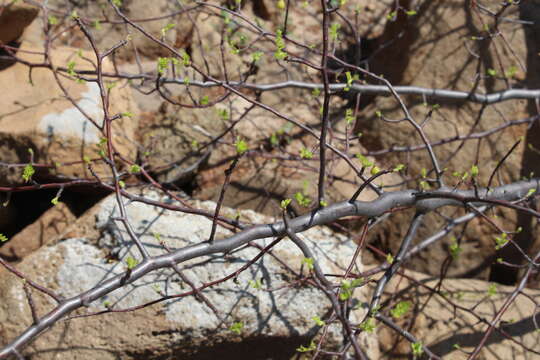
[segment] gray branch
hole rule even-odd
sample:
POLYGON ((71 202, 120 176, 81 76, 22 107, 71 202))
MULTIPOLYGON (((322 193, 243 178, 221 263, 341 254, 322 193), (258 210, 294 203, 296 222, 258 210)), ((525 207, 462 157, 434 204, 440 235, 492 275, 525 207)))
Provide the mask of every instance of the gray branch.
MULTIPOLYGON (((445 188, 432 192, 423 192, 416 190, 408 190, 385 193, 373 201, 367 202, 363 201, 345 202, 336 203, 290 220, 289 225, 289 231, 296 233, 301 232, 313 227, 330 223, 338 219, 349 216, 361 216, 371 218, 377 217, 394 208, 406 206, 415 208, 420 212, 428 212, 444 206, 462 206, 466 203, 478 206, 495 201, 501 206, 515 207, 510 201, 522 199, 530 195, 530 190, 534 189, 537 194, 540 189, 540 177, 526 181, 521 181, 489 190, 479 189, 476 195, 475 190, 456 190, 445 188)), ((62 301, 57 307, 41 318, 0 351, 0 359, 15 354, 41 333, 53 325, 62 318, 73 311, 94 301, 129 283, 136 281, 152 271, 173 266, 191 259, 218 253, 226 253, 255 240, 272 237, 285 236, 287 232, 282 221, 271 224, 253 226, 226 239, 210 243, 206 242, 185 247, 174 252, 155 257, 147 258, 132 270, 109 279, 89 290, 77 296, 62 301)))

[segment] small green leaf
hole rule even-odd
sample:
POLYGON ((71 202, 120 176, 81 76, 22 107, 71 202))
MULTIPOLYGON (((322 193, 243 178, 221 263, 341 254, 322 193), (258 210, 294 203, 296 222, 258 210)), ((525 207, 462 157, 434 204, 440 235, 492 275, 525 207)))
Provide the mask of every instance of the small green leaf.
POLYGON ((360 324, 359 328, 364 331, 368 333, 372 333, 375 329, 376 327, 374 318, 370 317, 369 318, 364 321, 364 322, 360 324))
POLYGON ((252 61, 254 62, 258 62, 261 58, 263 54, 263 52, 259 51, 255 51, 257 52, 252 53, 252 61))
POLYGON ((230 326, 229 330, 237 334, 238 335, 240 335, 244 327, 244 323, 242 322, 235 322, 230 326))
POLYGON ((324 200, 321 200, 319 203, 321 207, 325 207, 328 206, 328 202, 324 200))
POLYGON ((112 2, 115 6, 120 7, 122 4, 122 0, 112 0, 112 2))
POLYGON ((56 206, 58 203, 59 199, 58 197, 54 197, 51 201, 52 204, 56 206))
POLYGON ((478 176, 479 172, 478 166, 474 165, 471 168, 470 172, 471 176, 471 177, 476 178, 474 177, 478 176))
POLYGON ((130 256, 126 258, 126 263, 128 270, 132 270, 134 268, 138 265, 138 261, 132 257, 130 256))
POLYGON ((417 14, 417 11, 413 10, 408 10, 410 11, 406 11, 406 14, 409 16, 413 16, 417 14))
POLYGON ((414 342, 416 343, 411 343, 411 347, 413 354, 414 357, 417 357, 422 355, 423 353, 423 347, 421 342, 414 342))
POLYGON ((318 326, 324 326, 326 323, 317 316, 313 316, 312 319, 316 324, 318 326))
POLYGON ((363 167, 369 167, 373 165, 373 162, 369 161, 366 157, 360 154, 356 154, 355 156, 359 159, 363 167))
POLYGON ((375 111, 375 113, 376 117, 381 118, 382 116, 382 112, 379 110, 375 111))
POLYGON ((317 97, 319 96, 321 92, 319 88, 314 88, 316 89, 313 89, 311 93, 313 97, 317 97))
POLYGON ((58 19, 53 15, 49 15, 48 18, 48 23, 51 25, 57 25, 58 23, 58 19))
POLYGON ((282 199, 280 206, 284 211, 287 207, 288 207, 292 200, 293 199, 288 198, 283 200, 282 199))
POLYGON ((248 146, 246 142, 243 139, 237 138, 237 140, 235 143, 236 150, 239 155, 241 155, 247 151, 248 151, 248 146))
POLYGON ((200 101, 200 104, 204 106, 204 105, 208 105, 209 101, 209 98, 206 94, 205 97, 204 95, 200 101))
POLYGON ((300 157, 303 159, 312 159, 313 157, 313 153, 309 150, 307 148, 303 147, 300 151, 300 157))
POLYGON ((307 347, 306 347, 302 345, 295 350, 298 352, 302 352, 300 353, 308 352, 316 350, 316 345, 314 341, 311 341, 310 345, 307 347))
POLYGON ((491 68, 487 69, 487 74, 492 77, 495 77, 497 75, 497 71, 494 69, 491 68))
POLYGON ((139 173, 141 171, 141 167, 139 165, 135 164, 133 164, 130 168, 130 173, 139 173))
POLYGON ((302 263, 306 264, 306 265, 311 271, 314 267, 314 259, 312 258, 304 258, 302 261, 302 263))
POLYGON ((381 169, 379 167, 375 166, 373 166, 370 173, 372 174, 370 175, 374 175, 372 176, 376 175, 381 172, 381 169))
POLYGON ((497 293, 497 285, 495 284, 490 284, 487 291, 488 296, 495 296, 497 293))
POLYGON ((8 239, 4 234, 0 233, 0 242, 7 242, 8 240, 8 239))
POLYGON ((386 262, 389 264, 393 264, 394 260, 394 258, 392 254, 390 253, 388 253, 386 257, 386 262))
POLYGON ((30 182, 30 181, 32 177, 35 173, 35 169, 34 168, 31 164, 27 164, 24 168, 23 172, 22 177, 25 181, 26 182, 30 182))
POLYGON ((393 172, 397 172, 402 171, 405 167, 405 165, 403 164, 398 164, 393 170, 393 172))
POLYGON ((457 242, 455 238, 453 238, 453 242, 451 244, 449 248, 451 256, 455 260, 458 258, 460 253, 461 253, 462 249, 457 242))
POLYGON ((121 189, 122 187, 122 189, 126 187, 126 185, 124 181, 120 180, 119 179, 118 183, 120 187, 121 189))
POLYGON ((261 289, 262 287, 262 283, 261 279, 256 279, 258 280, 250 280, 249 283, 250 286, 255 289, 261 289))
POLYGON ((408 312, 412 304, 408 301, 400 301, 390 312, 393 318, 399 318, 404 315, 408 312))
POLYGON ((277 8, 281 10, 285 9, 286 5, 285 1, 283 0, 278 0, 277 5, 276 3, 277 8))
POLYGON ((531 188, 531 189, 528 190, 526 197, 529 197, 536 193, 536 189, 531 188))
POLYGON ((176 26, 177 25, 173 23, 169 23, 161 29, 162 36, 165 36, 167 32, 176 26))

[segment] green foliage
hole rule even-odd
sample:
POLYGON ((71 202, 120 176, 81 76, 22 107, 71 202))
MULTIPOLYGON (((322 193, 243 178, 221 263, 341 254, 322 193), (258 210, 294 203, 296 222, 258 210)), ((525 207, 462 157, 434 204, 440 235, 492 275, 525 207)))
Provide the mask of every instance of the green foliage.
POLYGON ((345 116, 346 123, 349 125, 353 123, 355 119, 355 117, 353 115, 353 110, 351 109, 346 109, 345 116))
POLYGON ((58 19, 53 15, 49 15, 48 17, 48 21, 49 25, 57 25, 58 23, 58 19))
POLYGON ((375 319, 372 317, 370 317, 360 324, 359 328, 364 331, 368 333, 372 333, 375 329, 376 328, 375 319))
POLYGON ((308 149, 304 147, 300 150, 300 157, 303 159, 312 159, 313 157, 313 153, 308 149))
POLYGON ((298 352, 304 353, 306 352, 310 352, 316 350, 316 345, 314 341, 311 341, 310 345, 307 347, 306 347, 302 345, 295 350, 298 352))
POLYGON ((341 301, 345 301, 351 298, 353 293, 353 290, 357 287, 358 287, 364 283, 364 279, 362 278, 356 278, 351 281, 349 280, 343 280, 341 284, 341 289, 339 297, 341 301))
POLYGON ((280 206, 284 211, 287 207, 288 207, 292 200, 293 199, 288 198, 283 200, 282 199, 280 206))
POLYGON ((244 323, 242 322, 234 322, 229 328, 229 330, 237 334, 238 335, 240 335, 244 327, 244 323))
POLYGON ((462 249, 457 242, 455 238, 451 239, 453 240, 449 247, 450 253, 453 259, 456 260, 459 256, 460 252, 461 254, 462 249))
POLYGON ((490 284, 487 291, 487 295, 490 297, 495 296, 497 293, 497 285, 493 283, 494 284, 490 284))
POLYGON ((249 283, 250 286, 255 289, 261 289, 262 287, 262 281, 261 279, 257 279, 255 280, 250 280, 249 283))
POLYGON ((356 154, 355 156, 359 159, 363 167, 369 167, 373 165, 373 162, 369 161, 370 160, 366 157, 360 154, 356 154))
POLYGON ((170 30, 174 28, 177 25, 173 23, 169 23, 161 29, 161 33, 163 37, 167 35, 165 34, 170 30))
POLYGON ((200 104, 204 106, 207 105, 208 105, 209 101, 209 97, 206 95, 202 97, 200 101, 200 104))
POLYGON ((497 71, 494 69, 490 68, 486 70, 487 75, 488 75, 492 77, 495 77, 497 75, 497 71))
POLYGON ((414 342, 416 343, 411 343, 411 348, 413 355, 415 358, 421 356, 423 353, 423 346, 421 342, 414 342))
POLYGON ((274 57, 278 60, 283 60, 287 57, 287 53, 282 50, 285 48, 285 45, 282 34, 282 30, 278 29, 276 33, 275 44, 277 48, 276 52, 274 53, 274 57))
POLYGON ((394 258, 392 254, 390 253, 388 253, 386 257, 386 262, 389 264, 393 264, 394 260, 394 258))
POLYGON ((396 318, 396 319, 401 317, 406 314, 409 310, 412 304, 408 301, 400 301, 390 312, 392 316, 392 317, 396 318))
POLYGON ((323 326, 327 324, 317 316, 313 316, 312 319, 316 324, 318 326, 323 326))
POLYGON ((320 200, 319 204, 321 207, 325 207, 328 206, 328 202, 324 200, 320 200))
POLYGON ((0 233, 0 242, 7 242, 9 240, 4 234, 0 233))
POLYGON ((474 165, 471 168, 470 172, 471 176, 472 177, 474 178, 478 176, 479 172, 478 166, 474 165))
POLYGON ((138 165, 137 164, 133 164, 130 168, 130 173, 140 173, 141 169, 142 168, 138 165))
POLYGON ((59 200, 58 196, 56 197, 54 197, 51 201, 51 203, 55 206, 57 205, 59 200))
POLYGON ((76 64, 75 61, 69 61, 67 65, 67 74, 75 78, 76 74, 74 70, 76 64))
POLYGON ((316 89, 313 89, 311 93, 313 97, 317 97, 319 96, 321 92, 319 88, 314 88, 316 89))
POLYGON ((300 206, 307 207, 310 205, 311 201, 311 199, 302 192, 298 191, 300 192, 295 193, 294 196, 295 199, 300 206))
POLYGON ((397 172, 401 171, 405 169, 405 165, 403 164, 398 164, 393 170, 393 172, 397 172))
POLYGON ((517 68, 517 67, 512 65, 512 66, 509 67, 505 73, 505 76, 511 78, 513 78, 516 74, 518 69, 517 68))
POLYGON ((246 142, 242 139, 238 137, 235 143, 236 151, 239 155, 241 155, 248 151, 248 146, 246 142))
POLYGON ((276 5, 278 9, 283 10, 285 9, 286 5, 285 0, 278 0, 276 5))
POLYGON ((506 233, 503 233, 499 236, 495 237, 495 240, 496 244, 495 249, 498 250, 505 246, 508 242, 507 234, 506 233))
POLYGON ((22 177, 25 182, 30 182, 32 177, 35 173, 35 169, 34 168, 31 164, 28 164, 24 167, 22 177))
POLYGON ((127 268, 128 270, 132 270, 134 268, 138 265, 138 261, 132 257, 130 256, 126 258, 126 262, 127 268))
POLYGON ((115 6, 120 7, 122 4, 122 0, 112 0, 112 2, 115 6))
POLYGON ((314 268, 314 259, 310 257, 306 258, 305 257, 302 261, 303 264, 307 264, 306 265, 310 271, 311 270, 314 268))
POLYGON ((338 39, 339 31, 339 30, 341 26, 339 23, 334 23, 330 26, 329 30, 329 34, 331 39, 336 40, 338 39))
POLYGON ((263 54, 263 52, 259 51, 257 51, 251 54, 253 63, 254 62, 258 62, 261 58, 263 54))
POLYGON ((169 63, 169 58, 165 58, 159 57, 157 63, 157 70, 160 75, 164 75, 169 63))
POLYGON ((380 171, 381 173, 381 169, 379 167, 375 166, 373 166, 370 172, 372 176, 377 175, 380 171))

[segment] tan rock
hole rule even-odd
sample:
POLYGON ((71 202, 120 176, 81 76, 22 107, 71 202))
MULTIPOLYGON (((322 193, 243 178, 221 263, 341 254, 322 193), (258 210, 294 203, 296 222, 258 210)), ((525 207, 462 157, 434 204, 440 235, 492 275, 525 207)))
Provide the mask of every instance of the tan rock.
POLYGON ((76 217, 63 202, 59 202, 57 205, 48 210, 37 220, 23 229, 23 230, 11 238, 9 242, 0 248, 0 256, 11 261, 21 260, 26 256, 48 243, 49 240, 54 238, 62 233, 69 226, 75 221, 76 217))
MULTIPOLYGON (((4 84, 16 84, 10 91, 5 93, 2 100, 3 106, 0 121, 0 160, 11 163, 27 163, 31 160, 28 149, 32 149, 34 154, 34 162, 58 166, 49 170, 49 174, 45 174, 43 170, 36 175, 60 178, 92 178, 83 159, 86 156, 91 159, 99 158, 98 152, 104 145, 100 143, 104 135, 85 115, 100 127, 103 122, 103 111, 99 88, 95 82, 76 82, 73 78, 58 74, 58 80, 66 91, 63 92, 51 70, 46 68, 34 68, 30 75, 27 66, 18 63, 0 73, 0 82, 4 84), (65 99, 67 94, 71 100, 65 99)), ((118 83, 110 92, 110 102, 109 111, 112 116, 123 113, 132 113, 133 117, 123 117, 113 122, 113 143, 118 152, 129 159, 136 159, 136 147, 131 141, 134 137, 134 130, 137 125, 138 109, 131 97, 130 89, 118 83)), ((88 70, 93 68, 84 58, 95 59, 93 54, 70 48, 59 48, 51 50, 52 65, 56 67, 69 67, 69 63, 74 64, 74 70, 88 70)), ((27 47, 23 44, 18 54, 23 60, 36 63, 43 62, 43 57, 33 52, 40 51, 39 48, 27 47)), ((15 169, 1 168, 1 182, 15 183, 22 182, 20 175, 21 168, 15 169)), ((99 161, 92 166, 99 176, 109 176, 110 170, 99 161)), ((111 69, 110 62, 104 61, 104 71, 111 69)))
MULTIPOLYGON (((441 289, 442 296, 433 294, 428 288, 438 287, 438 280, 430 278, 424 274, 406 270, 406 275, 417 282, 398 276, 387 286, 397 296, 393 301, 410 301, 411 307, 407 314, 396 321, 400 326, 405 327, 434 353, 444 359, 467 359, 470 353, 479 343, 488 327, 487 323, 492 321, 507 299, 515 289, 515 287, 498 285, 479 280, 467 279, 446 279, 442 282, 441 289)), ((480 353, 480 359, 488 360, 495 359, 533 359, 537 356, 528 349, 537 350, 537 345, 540 340, 540 334, 536 329, 533 319, 536 315, 535 304, 529 300, 540 296, 540 290, 524 289, 523 294, 518 296, 503 315, 480 353), (505 332, 510 338, 505 337, 501 331, 505 332)), ((382 353, 381 359, 394 359, 400 357, 411 356, 411 347, 409 342, 400 337, 393 331, 382 326, 378 326, 382 353)))
POLYGON ((18 39, 23 33, 25 28, 35 19, 38 14, 39 10, 37 7, 27 4, 21 1, 3 0, 0 3, 0 43, 6 44, 18 39))

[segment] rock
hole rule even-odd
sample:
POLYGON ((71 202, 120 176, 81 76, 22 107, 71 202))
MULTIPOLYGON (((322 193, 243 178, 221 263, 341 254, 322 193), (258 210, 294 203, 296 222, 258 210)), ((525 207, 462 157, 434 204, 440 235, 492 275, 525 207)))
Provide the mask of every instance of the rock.
MULTIPOLYGON (((497 285, 485 281, 469 279, 445 279, 442 283, 441 292, 446 298, 437 295, 433 296, 427 287, 436 288, 439 280, 430 278, 424 274, 406 270, 406 278, 394 278, 387 287, 396 295, 395 302, 408 301, 412 304, 406 315, 396 321, 400 326, 404 326, 434 353, 444 359, 467 359, 471 352, 480 341, 489 326, 478 319, 491 322, 516 287, 497 285)), ((536 350, 540 337, 533 320, 536 315, 535 304, 529 300, 540 296, 540 290, 524 289, 523 294, 518 296, 503 315, 480 353, 479 358, 484 360, 499 359, 531 359, 537 356, 521 346, 536 350), (504 331, 510 338, 504 337, 500 331, 504 331)), ((380 325, 378 334, 384 355, 380 358, 401 358, 412 357, 410 343, 396 336, 395 332, 380 325)))
POLYGON ((0 43, 7 44, 18 39, 23 33, 26 27, 35 19, 38 14, 39 10, 37 7, 19 1, 5 0, 0 1, 0 43))
POLYGON ((29 254, 37 250, 49 240, 59 235, 70 225, 75 221, 76 217, 64 203, 60 202, 56 205, 48 210, 37 220, 23 229, 23 230, 11 238, 9 242, 0 247, 0 256, 11 261, 21 260, 29 254))
MULTIPOLYGON (((512 43, 512 53, 502 44, 502 40, 474 40, 485 35, 480 19, 464 1, 435 2, 419 0, 410 2, 410 9, 417 9, 417 15, 409 16, 400 11, 397 21, 388 23, 385 32, 378 41, 382 45, 394 39, 393 45, 382 48, 370 60, 370 70, 377 74, 382 74, 394 85, 412 85, 422 87, 488 93, 505 90, 508 86, 504 80, 504 73, 511 87, 521 87, 521 81, 524 75, 520 67, 520 59, 526 58, 525 38, 523 28, 506 22, 501 23, 499 29, 512 43), (475 57, 472 53, 478 53, 480 57, 475 57), (495 76, 489 74, 493 71, 497 72, 495 76)), ((427 98, 426 103, 419 97, 402 97, 416 123, 422 122, 434 104, 440 105, 422 127, 429 141, 434 143, 458 134, 465 135, 492 129, 508 121, 526 117, 526 101, 522 100, 502 102, 482 109, 482 105, 463 101, 453 102, 427 98)), ((480 166, 479 180, 484 184, 497 164, 526 130, 526 125, 509 127, 484 139, 477 158, 477 141, 467 141, 463 145, 459 141, 433 147, 442 167, 448 169, 446 173, 449 182, 456 182, 450 175, 455 171, 468 172, 477 159, 480 166)), ((400 119, 405 117, 393 98, 378 96, 365 110, 357 123, 356 130, 364 133, 364 146, 373 151, 398 146, 422 145, 420 137, 410 124, 406 122, 388 124, 374 115, 377 110, 390 119, 400 119)), ((419 174, 422 167, 433 168, 425 150, 408 153, 400 153, 379 157, 406 163, 413 174, 419 174)), ((523 149, 519 146, 499 170, 504 182, 519 179, 519 160, 523 149)), ((500 1, 495 0, 483 2, 489 9, 499 9, 500 1)), ((518 6, 512 6, 505 12, 505 16, 517 17, 518 6)))
MULTIPOLYGON (((490 93, 505 90, 508 86, 521 89, 525 75, 520 65, 528 52, 524 29, 509 22, 501 22, 498 29, 511 44, 510 50, 499 35, 488 40, 482 22, 492 28, 492 18, 471 8, 466 1, 426 1, 410 1, 409 9, 417 11, 416 15, 409 16, 399 11, 396 21, 387 23, 385 31, 377 41, 380 48, 370 60, 370 70, 377 74, 382 74, 394 85, 408 85, 421 87, 490 93)), ((430 142, 434 143, 459 135, 463 136, 496 128, 510 121, 529 117, 537 112, 528 113, 526 100, 514 100, 486 106, 463 101, 446 101, 415 96, 401 96, 416 123, 422 123, 422 128, 430 142), (432 116, 425 117, 433 110, 432 116)), ((526 131, 527 125, 508 127, 482 139, 481 143, 476 140, 450 142, 433 148, 441 167, 446 169, 444 177, 447 186, 454 186, 461 178, 451 175, 456 171, 460 173, 470 172, 473 165, 478 164, 477 184, 486 187, 488 179, 498 163, 526 131)), ((418 134, 408 122, 387 123, 374 114, 379 111, 389 119, 402 119, 405 115, 392 97, 375 97, 359 116, 355 130, 363 132, 362 145, 370 151, 423 144, 418 134)), ((481 221, 476 221, 466 227, 462 242, 464 256, 451 266, 449 275, 462 277, 471 276, 488 280, 492 261, 496 258, 494 237, 499 235, 491 227, 483 225, 481 221)), ((446 239, 433 246, 408 265, 413 269, 438 276, 443 262, 449 255, 451 236, 460 237, 462 228, 458 228, 446 239)), ((410 220, 412 213, 395 213, 373 238, 384 248, 395 253, 407 229, 401 225, 410 220)), ((406 163, 411 177, 419 183, 422 168, 431 169, 432 165, 426 150, 376 156, 377 161, 388 163, 406 163)), ((514 181, 529 174, 521 171, 521 160, 526 146, 518 146, 500 168, 492 185, 514 181)), ((431 214, 419 231, 416 239, 421 240, 445 226, 446 220, 441 216, 431 214)), ((502 217, 501 224, 510 229, 518 228, 515 213, 497 211, 497 215, 502 217)), ((510 18, 519 18, 519 6, 510 6, 503 15, 510 18)), ((500 1, 482 1, 483 6, 495 11, 501 7, 500 1)), ((441 215, 455 217, 452 209, 446 209, 441 215)), ((507 261, 517 263, 515 258, 507 261)), ((529 160, 530 165, 537 162, 529 160)), ((505 267, 504 271, 513 271, 505 267)), ((528 42, 535 42, 535 37, 528 42)))
MULTIPOLYGON (((62 0, 51 0, 47 2, 50 9, 60 10, 56 13, 66 14, 63 18, 58 16, 58 25, 61 26, 70 21, 70 15, 74 9, 79 15, 92 20, 90 30, 95 37, 98 48, 102 51, 109 49, 126 39, 130 38, 130 43, 116 51, 115 58, 122 61, 134 61, 138 57, 155 60, 159 57, 170 56, 169 51, 157 43, 143 35, 136 29, 128 25, 126 26, 107 1, 79 1, 66 3, 62 0), (114 21, 115 24, 95 22, 99 19, 103 20, 104 16, 114 21)), ((124 14, 151 35, 177 48, 186 48, 190 46, 193 31, 198 15, 194 12, 180 12, 185 6, 178 1, 158 0, 152 2, 125 0, 120 8, 124 14), (166 29, 164 37, 162 29, 166 29), (175 25, 168 27, 169 23, 175 25), (148 21, 142 19, 154 19, 148 21)), ((90 50, 90 45, 81 31, 77 30, 70 32, 70 36, 62 38, 64 45, 75 46, 90 50)))
MULTIPOLYGON (((66 100, 50 69, 34 68, 30 75, 25 65, 18 63, 0 73, 0 82, 6 84, 17 84, 3 95, 3 106, 0 121, 0 161, 18 164, 28 163, 31 159, 30 148, 33 152, 34 162, 49 165, 49 169, 38 168, 36 178, 93 178, 82 158, 99 159, 99 150, 105 145, 101 143, 102 133, 78 110, 81 109, 100 126, 103 121, 103 113, 99 89, 95 82, 79 82, 59 76, 59 80, 75 104, 66 100)), ((131 98, 130 88, 118 84, 110 91, 110 114, 132 113, 132 118, 125 116, 113 122, 113 142, 118 153, 133 161, 136 157, 136 148, 132 141, 137 123, 138 108, 131 98)), ((93 69, 84 58, 95 59, 93 54, 72 48, 58 48, 51 51, 53 66, 64 67, 74 63, 74 70, 86 70, 93 69)), ((22 183, 21 173, 22 167, 2 168, 0 170, 0 184, 22 183)), ((40 51, 39 48, 27 47, 24 43, 19 50, 18 54, 23 60, 38 63, 42 62, 42 56, 25 51, 40 51)), ((109 176, 110 169, 99 161, 92 164, 97 175, 109 176)), ((111 64, 105 60, 104 71, 111 70, 111 64)))
MULTIPOLYGON (((160 182, 180 186, 190 183, 195 176, 200 166, 206 163, 211 152, 216 147, 210 144, 211 140, 221 134, 225 129, 225 119, 219 116, 218 109, 213 107, 197 109, 183 108, 177 110, 164 101, 158 113, 154 115, 148 115, 138 131, 143 150, 144 161, 149 164, 148 171, 160 182)), ((189 97, 180 97, 182 102, 190 103, 189 97)))
MULTIPOLYGON (((298 346, 309 344, 317 329, 312 316, 324 317, 331 306, 324 294, 314 288, 295 283, 297 276, 288 270, 287 266, 297 273, 306 273, 303 254, 289 241, 284 240, 273 248, 274 257, 267 256, 236 277, 237 281, 227 280, 201 292, 218 310, 218 316, 204 303, 193 297, 183 297, 131 312, 108 314, 78 320, 59 324, 40 336, 25 353, 35 359, 47 359, 54 355, 57 359, 77 359, 195 358, 205 359, 218 351, 223 358, 235 357, 240 359, 267 358, 291 358, 298 346), (239 335, 229 329, 231 325, 242 322, 239 335)), ((71 296, 89 289, 105 279, 126 270, 125 264, 128 256, 138 259, 137 251, 124 232, 110 222, 110 217, 119 212, 113 196, 109 196, 84 217, 87 223, 100 230, 100 237, 72 238, 42 249, 25 258, 17 268, 41 284, 50 287, 63 296, 71 296)), ((211 219, 177 212, 164 212, 158 208, 140 203, 131 203, 126 207, 132 226, 153 256, 164 252, 159 239, 172 249, 205 241, 210 233, 211 219)), ((160 298, 162 294, 178 294, 191 290, 190 286, 179 279, 174 271, 160 270, 77 311, 81 314, 104 310, 106 305, 119 309, 142 304, 160 298)), ((0 338, 4 344, 32 322, 21 282, 3 270, 0 274, 0 338)), ((325 227, 305 231, 300 235, 312 248, 324 271, 331 273, 344 271, 354 254, 356 245, 325 227)), ((225 255, 200 258, 179 265, 180 271, 196 285, 219 279, 234 272, 260 252, 255 246, 225 255)), ((374 337, 361 335, 359 339, 370 358, 378 358, 378 346, 374 337)), ((273 221, 252 211, 240 211, 240 220, 256 223, 273 221)), ((339 346, 342 335, 337 327, 330 327, 326 343, 327 347, 339 346)), ((33 291, 38 313, 42 314, 51 309, 52 303, 33 291)), ((191 205, 210 211, 216 206, 210 202, 190 201, 191 205)), ((351 321, 359 321, 366 311, 360 308, 351 314, 351 321)), ((218 227, 216 240, 231 235, 228 230, 218 227)), ((146 197, 156 200, 166 200, 152 192, 145 192, 146 197)), ((359 302, 366 300, 360 288, 354 293, 359 302)), ((224 207, 222 214, 233 216, 237 213, 224 207)), ((262 247, 272 239, 257 241, 262 247)))

